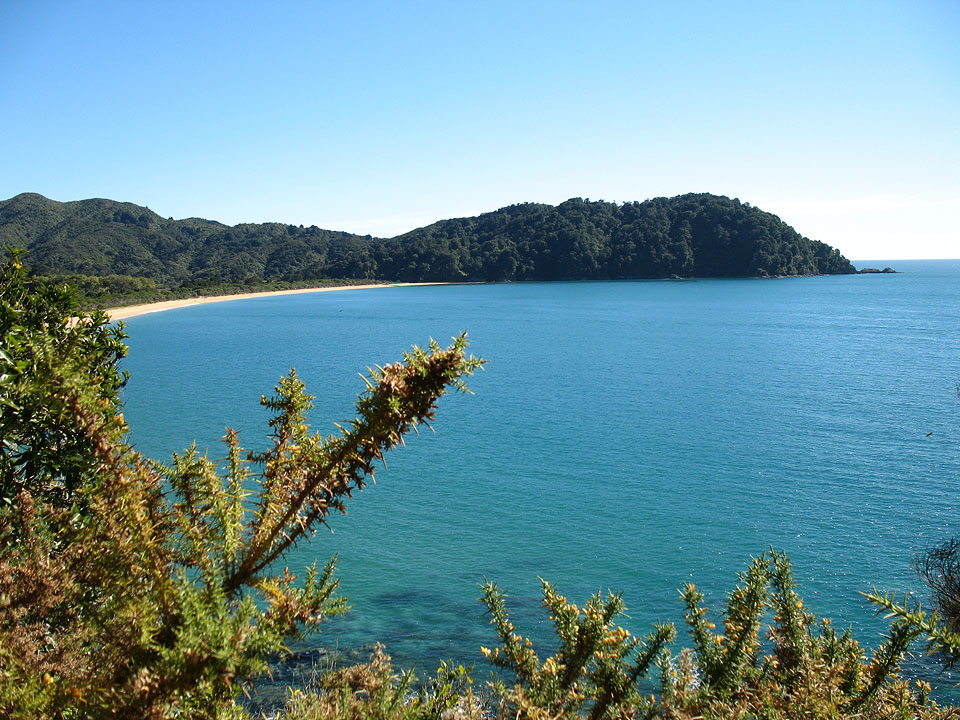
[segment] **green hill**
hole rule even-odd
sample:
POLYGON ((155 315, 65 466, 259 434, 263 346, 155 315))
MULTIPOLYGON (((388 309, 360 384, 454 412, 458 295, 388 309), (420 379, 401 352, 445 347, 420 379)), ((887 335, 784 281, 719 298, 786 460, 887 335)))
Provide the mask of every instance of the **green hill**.
POLYGON ((557 206, 525 203, 473 217, 444 220, 391 239, 276 223, 227 225, 201 219, 167 220, 145 207, 103 199, 60 203, 29 192, 0 202, 0 243, 28 250, 26 260, 36 273, 47 275, 129 276, 148 279, 160 287, 199 287, 224 283, 297 282, 339 278, 391 281, 477 281, 697 277, 735 277, 853 273, 855 269, 835 248, 803 237, 776 216, 735 199, 702 193, 623 204, 572 199, 557 206))

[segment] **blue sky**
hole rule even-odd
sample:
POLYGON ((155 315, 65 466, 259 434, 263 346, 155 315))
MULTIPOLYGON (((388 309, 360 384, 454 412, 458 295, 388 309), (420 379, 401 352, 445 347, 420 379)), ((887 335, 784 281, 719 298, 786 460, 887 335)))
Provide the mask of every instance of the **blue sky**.
POLYGON ((60 201, 107 197, 148 206, 165 217, 199 216, 227 223, 276 221, 390 236, 439 219, 480 213, 523 201, 557 203, 576 196, 622 202, 698 191, 737 197, 778 215, 804 235, 830 243, 855 260, 960 256, 960 1, 892 2, 589 2, 279 2, 271 3, 0 0, 0 199, 30 190, 60 201))

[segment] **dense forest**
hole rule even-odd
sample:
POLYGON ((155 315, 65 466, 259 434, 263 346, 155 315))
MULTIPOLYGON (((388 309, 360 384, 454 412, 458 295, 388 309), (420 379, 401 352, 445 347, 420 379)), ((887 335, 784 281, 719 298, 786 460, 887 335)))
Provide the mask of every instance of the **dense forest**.
POLYGON ((575 198, 555 206, 525 202, 475 217, 444 220, 390 239, 277 223, 226 225, 207 220, 163 218, 145 207, 103 199, 60 203, 31 192, 0 202, 0 244, 28 250, 27 261, 38 275, 110 277, 116 292, 140 292, 157 287, 198 289, 227 284, 254 286, 272 282, 314 282, 338 277, 376 281, 486 281, 703 277, 740 277, 853 273, 855 268, 834 247, 803 237, 778 217, 735 199, 707 194, 693 194, 621 204, 575 198))

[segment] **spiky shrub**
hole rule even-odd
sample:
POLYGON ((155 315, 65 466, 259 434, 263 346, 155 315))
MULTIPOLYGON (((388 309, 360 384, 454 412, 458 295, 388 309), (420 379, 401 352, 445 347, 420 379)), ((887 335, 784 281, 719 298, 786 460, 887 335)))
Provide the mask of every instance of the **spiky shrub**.
MULTIPOLYGON (((67 717, 122 718, 215 717, 231 711, 239 689, 265 667, 266 658, 346 606, 337 596, 332 562, 298 579, 277 564, 290 549, 325 523, 373 475, 375 464, 413 428, 432 422, 437 401, 450 387, 465 390, 462 379, 482 362, 465 354, 466 340, 462 335, 448 348, 413 349, 401 362, 373 370, 357 406, 357 417, 336 435, 311 434, 306 423, 312 399, 294 372, 280 381, 274 397, 260 400, 272 412, 270 449, 262 453, 246 453, 228 429, 226 469, 190 449, 165 468, 149 462, 127 445, 125 423, 90 375, 90 357, 83 342, 59 343, 67 317, 43 325, 9 322, 2 347, 16 346, 17 357, 5 350, 5 393, 1 406, 42 406, 46 412, 34 426, 18 425, 13 456, 34 440, 33 427, 68 428, 79 458, 77 483, 68 489, 58 482, 30 485, 13 478, 3 486, 17 491, 0 502, 0 716, 14 718, 67 717)), ((30 293, 8 293, 2 298, 6 315, 18 318, 30 293)), ((18 260, 7 263, 0 288, 23 286, 18 260)), ((105 317, 72 322, 75 332, 102 332, 105 317)), ((20 473, 19 466, 7 464, 4 471, 20 473)))
POLYGON ((849 631, 837 633, 829 619, 818 620, 804 605, 794 586, 790 564, 785 554, 772 551, 753 560, 729 598, 721 619, 723 631, 719 633, 702 603, 703 595, 692 585, 685 586, 683 595, 692 646, 673 657, 666 652, 661 661, 663 715, 675 718, 837 718, 938 717, 938 709, 927 701, 927 687, 921 684, 915 694, 896 675, 897 665, 917 633, 902 623, 894 623, 888 636, 868 661, 849 631))
POLYGON ((877 607, 877 612, 909 628, 917 634, 925 636, 929 652, 938 653, 944 658, 948 667, 955 667, 960 661, 960 634, 954 629, 955 625, 952 621, 944 621, 937 610, 929 611, 924 609, 921 603, 911 603, 905 593, 900 601, 896 592, 882 592, 875 589, 869 593, 864 593, 865 597, 877 607))
POLYGON ((416 678, 412 671, 397 673, 383 647, 377 644, 368 662, 323 673, 312 687, 292 689, 286 706, 280 715, 283 720, 480 720, 485 717, 483 705, 473 693, 470 669, 443 661, 435 674, 415 692, 416 678))
POLYGON ((690 583, 682 589, 691 644, 674 655, 668 647, 675 637, 672 625, 660 625, 643 641, 614 624, 624 607, 620 595, 594 595, 581 609, 543 582, 544 601, 559 642, 559 651, 541 662, 530 640, 518 633, 507 612, 503 592, 490 582, 484 586, 484 599, 501 646, 482 650, 495 666, 509 673, 492 683, 493 694, 500 700, 500 717, 546 719, 664 717, 678 720, 767 718, 774 720, 821 718, 955 718, 955 709, 942 710, 928 699, 929 687, 921 682, 913 690, 896 676, 897 664, 917 632, 901 622, 894 623, 886 640, 868 660, 849 632, 837 633, 829 620, 819 620, 805 608, 794 586, 790 564, 785 554, 771 551, 753 560, 732 592, 715 624, 701 592, 690 583), (660 697, 644 697, 636 683, 655 664, 659 669, 660 697))
POLYGON ((644 641, 614 623, 626 610, 620 594, 595 595, 581 608, 570 602, 542 579, 543 606, 548 610, 559 641, 559 651, 541 661, 534 649, 531 641, 518 633, 507 612, 504 593, 493 583, 485 583, 483 599, 502 646, 493 649, 481 648, 484 655, 496 666, 514 674, 512 685, 500 679, 494 683, 493 690, 502 700, 501 712, 512 717, 537 719, 569 717, 585 714, 593 720, 650 716, 655 703, 639 691, 638 681, 652 666, 664 646, 672 640, 675 631, 672 625, 659 625, 644 641))

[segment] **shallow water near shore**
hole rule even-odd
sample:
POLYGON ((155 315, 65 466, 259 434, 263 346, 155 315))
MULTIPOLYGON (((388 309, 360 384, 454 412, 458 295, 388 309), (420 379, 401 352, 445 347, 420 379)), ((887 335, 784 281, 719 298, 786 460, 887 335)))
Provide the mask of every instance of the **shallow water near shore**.
MULTIPOLYGON (((257 402, 294 365, 316 399, 312 427, 331 433, 333 421, 350 420, 363 368, 399 359, 402 349, 469 330, 472 351, 490 362, 469 384, 476 394, 442 399, 434 432, 423 432, 387 458, 388 466, 331 526, 288 560, 294 571, 337 554, 342 591, 354 609, 296 648, 304 666, 316 660, 321 648, 361 649, 381 640, 398 663, 429 674, 443 657, 487 669, 478 647, 496 644, 477 586, 486 577, 505 588, 518 630, 547 645, 552 635, 540 602, 540 576, 579 604, 599 589, 622 590, 630 617, 623 625, 645 635, 656 620, 683 621, 678 588, 694 580, 717 611, 751 557, 771 546, 789 553, 806 607, 854 630, 859 641, 872 647, 886 624, 859 595, 875 587, 923 594, 909 561, 922 548, 960 532, 960 261, 872 261, 857 266, 897 268, 902 274, 775 279, 552 283, 384 288, 240 300, 130 318, 126 414, 137 449, 162 461, 194 441, 218 458, 225 425, 239 429, 247 447, 263 447, 267 415, 257 402)), ((930 660, 910 662, 909 672, 948 686, 930 660)))

